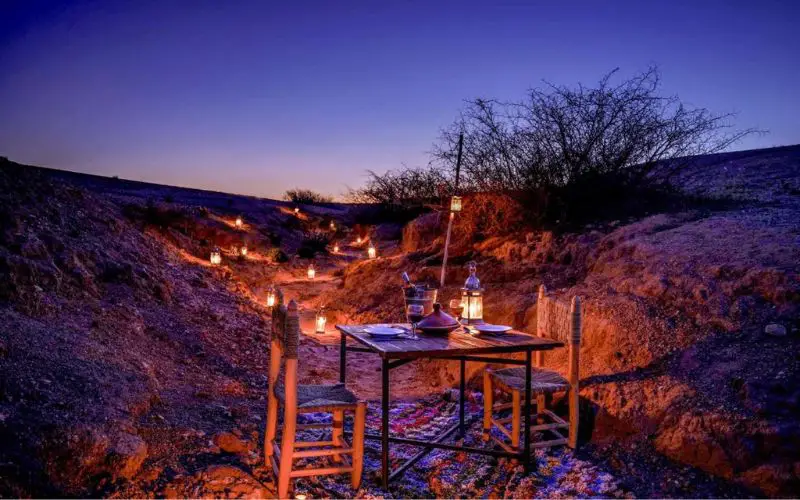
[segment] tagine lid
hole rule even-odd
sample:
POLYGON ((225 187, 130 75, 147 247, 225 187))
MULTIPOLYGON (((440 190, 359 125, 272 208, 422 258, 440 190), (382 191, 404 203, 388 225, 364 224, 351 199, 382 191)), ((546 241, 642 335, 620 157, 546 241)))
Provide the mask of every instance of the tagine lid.
POLYGON ((429 328, 439 328, 455 326, 459 324, 457 320, 448 314, 441 310, 441 304, 437 303, 433 304, 434 311, 422 319, 418 324, 418 328, 422 329, 429 328))

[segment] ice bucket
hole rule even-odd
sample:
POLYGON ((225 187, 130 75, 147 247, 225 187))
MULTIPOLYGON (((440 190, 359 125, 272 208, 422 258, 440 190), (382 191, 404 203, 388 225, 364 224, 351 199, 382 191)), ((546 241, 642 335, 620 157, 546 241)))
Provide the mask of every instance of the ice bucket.
POLYGON ((423 307, 423 314, 426 315, 433 313, 433 305, 436 301, 438 289, 432 288, 422 285, 414 285, 403 289, 406 311, 409 305, 414 304, 421 304, 423 307))

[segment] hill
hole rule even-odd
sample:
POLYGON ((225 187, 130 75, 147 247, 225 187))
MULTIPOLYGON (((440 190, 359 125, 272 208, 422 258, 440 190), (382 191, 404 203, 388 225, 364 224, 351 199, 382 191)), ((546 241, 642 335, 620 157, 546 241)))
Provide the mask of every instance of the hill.
MULTIPOLYGON (((444 217, 429 212, 398 231, 394 225, 360 226, 360 211, 345 205, 306 207, 296 216, 288 204, 269 200, 61 172, 3 162, 0 167, 0 482, 2 496, 263 496, 271 493, 271 482, 259 454, 266 381, 268 331, 263 297, 268 284, 280 284, 303 308, 304 331, 302 379, 311 382, 337 379, 337 334, 309 335, 315 309, 326 304, 334 321, 402 321, 399 273, 407 270, 414 278, 437 277, 442 255, 444 217), (333 236, 344 245, 341 254, 314 257, 320 279, 310 282, 302 277, 309 260, 300 255, 333 219, 340 227, 333 236), (354 238, 358 234, 377 244, 381 259, 366 262, 354 238), (224 265, 210 267, 207 254, 215 245, 223 249, 224 265), (246 243, 248 258, 237 258, 233 249, 246 243), (245 217, 241 230, 232 223, 237 214, 245 217)), ((699 207, 595 226, 570 234, 529 231, 507 234, 483 234, 469 197, 457 222, 443 301, 456 297, 467 272, 459 265, 475 258, 486 293, 486 319, 531 330, 540 282, 560 296, 582 295, 586 306, 581 395, 585 414, 584 444, 576 457, 617 476, 620 488, 586 493, 649 496, 740 496, 749 494, 792 495, 798 492, 800 428, 800 340, 798 336, 800 296, 800 146, 702 156, 677 181, 689 194, 727 198, 722 208, 699 207)), ((398 398, 419 398, 451 387, 456 368, 438 360, 398 368, 398 398)), ((377 359, 352 355, 354 388, 365 398, 378 397, 377 359)), ((432 478, 426 495, 460 492, 440 489, 432 478)), ((564 355, 548 356, 548 366, 561 368, 564 355)), ((523 497, 537 492, 511 486, 506 490, 523 497)), ((555 490, 574 496, 566 478, 555 490)))

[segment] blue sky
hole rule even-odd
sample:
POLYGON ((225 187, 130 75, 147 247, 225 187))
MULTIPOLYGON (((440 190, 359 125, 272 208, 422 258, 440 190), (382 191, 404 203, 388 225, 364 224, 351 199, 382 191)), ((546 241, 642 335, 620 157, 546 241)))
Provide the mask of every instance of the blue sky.
POLYGON ((627 76, 657 63, 662 71, 664 92, 718 112, 738 112, 737 125, 769 130, 769 134, 746 138, 736 149, 800 143, 800 37, 795 25, 800 9, 796 2, 680 1, 664 2, 631 0, 599 2, 489 1, 315 1, 79 1, 11 0, 0 5, 0 155, 22 162, 126 178, 274 197, 297 185, 337 195, 362 182, 367 169, 382 171, 404 165, 423 165, 440 128, 452 122, 468 97, 518 98, 545 79, 560 84, 591 83, 616 66, 627 76))

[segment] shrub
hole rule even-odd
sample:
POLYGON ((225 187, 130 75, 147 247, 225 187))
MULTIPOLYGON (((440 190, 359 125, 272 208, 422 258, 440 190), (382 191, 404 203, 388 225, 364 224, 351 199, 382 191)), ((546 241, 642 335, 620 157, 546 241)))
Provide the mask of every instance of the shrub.
POLYGON ((295 188, 286 191, 283 196, 284 200, 299 204, 314 204, 329 203, 333 202, 333 197, 319 193, 308 189, 295 188))
POLYGON ((366 226, 372 226, 384 223, 397 223, 404 224, 431 210, 423 205, 403 205, 375 203, 377 204, 365 204, 354 207, 351 211, 354 223, 366 226))
POLYGON ((320 231, 313 231, 305 234, 297 253, 302 258, 312 258, 319 253, 327 253, 327 248, 330 242, 330 234, 320 231))
POLYGON ((158 206, 150 199, 144 207, 138 204, 129 204, 123 207, 123 214, 130 219, 140 221, 146 226, 152 226, 160 229, 164 229, 181 226, 187 219, 187 214, 182 210, 158 206))
POLYGON ((511 103, 482 98, 469 101, 460 118, 443 131, 431 154, 431 161, 427 169, 407 168, 382 174, 371 172, 364 186, 349 193, 351 200, 401 206, 424 205, 450 196, 457 184, 461 193, 482 193, 512 196, 526 207, 528 220, 537 225, 567 225, 618 216, 628 210, 654 210, 674 202, 676 194, 669 184, 672 177, 690 164, 690 156, 722 151, 755 129, 732 130, 732 114, 716 114, 704 108, 689 107, 676 97, 660 95, 660 75, 655 67, 617 83, 616 70, 607 74, 594 86, 563 86, 546 83, 544 88, 530 90, 523 99, 511 103), (456 165, 460 156, 460 182, 456 183, 456 165))
POLYGON ((378 174, 373 171, 367 171, 368 178, 364 186, 357 189, 351 189, 348 194, 348 201, 355 203, 379 204, 389 207, 409 207, 438 202, 451 191, 451 182, 445 170, 440 168, 406 168, 399 170, 390 170, 383 174, 378 174))
POLYGON ((282 242, 283 238, 280 234, 276 233, 273 231, 266 231, 265 233, 270 242, 271 245, 276 246, 280 246, 281 242, 282 242))

